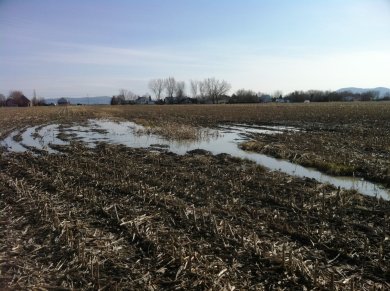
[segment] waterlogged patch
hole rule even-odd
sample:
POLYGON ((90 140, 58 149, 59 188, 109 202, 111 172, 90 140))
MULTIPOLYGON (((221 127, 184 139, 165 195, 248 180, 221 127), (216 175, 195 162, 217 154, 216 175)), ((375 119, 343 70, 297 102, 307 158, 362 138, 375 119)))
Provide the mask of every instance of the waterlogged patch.
MULTIPOLYGON (((238 144, 248 140, 248 135, 253 133, 272 134, 280 134, 286 132, 300 130, 296 128, 281 126, 251 126, 244 124, 222 125, 211 134, 199 134, 200 138, 193 140, 172 140, 156 134, 148 132, 144 127, 133 122, 120 122, 109 120, 91 120, 81 125, 64 126, 54 124, 29 128, 24 131, 17 131, 12 133, 0 143, 0 145, 9 151, 20 152, 29 150, 38 152, 45 151, 55 154, 61 145, 67 145, 74 141, 85 143, 88 147, 93 147, 100 142, 104 142, 123 145, 134 148, 148 148, 152 150, 167 151, 182 155, 190 151, 199 150, 205 150, 215 155, 222 154, 228 154, 232 156, 253 161, 269 169, 300 177, 312 178, 322 183, 328 183, 341 188, 356 190, 363 194, 381 197, 385 199, 390 199, 390 192, 379 185, 353 177, 333 177, 316 170, 278 159, 263 154, 248 152, 239 148, 238 144)), ((210 128, 204 130, 210 133, 210 128)))
POLYGON ((294 127, 284 126, 268 126, 266 125, 262 126, 258 125, 253 125, 242 123, 236 123, 234 124, 228 125, 224 125, 220 126, 220 128, 228 130, 238 131, 242 131, 247 133, 262 134, 272 135, 275 134, 282 134, 288 132, 297 132, 301 130, 299 129, 294 127))

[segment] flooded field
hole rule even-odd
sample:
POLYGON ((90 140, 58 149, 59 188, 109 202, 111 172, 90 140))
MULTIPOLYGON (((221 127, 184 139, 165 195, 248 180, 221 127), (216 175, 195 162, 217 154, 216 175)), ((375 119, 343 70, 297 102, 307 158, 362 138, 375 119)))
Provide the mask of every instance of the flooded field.
POLYGON ((356 190, 361 193, 390 200, 390 191, 383 186, 353 177, 338 177, 326 175, 322 172, 296 164, 259 153, 248 152, 241 149, 239 144, 249 139, 248 133, 253 134, 273 135, 299 131, 298 128, 282 126, 261 126, 242 124, 221 125, 214 129, 198 129, 201 133, 199 138, 195 140, 184 141, 168 139, 158 135, 148 133, 144 127, 133 122, 129 122, 105 120, 89 120, 83 125, 73 125, 63 126, 55 124, 31 127, 24 130, 13 132, 0 143, 6 150, 14 152, 23 152, 28 150, 37 151, 47 151, 52 154, 58 152, 50 146, 67 145, 71 142, 78 141, 85 143, 89 147, 93 147, 102 142, 125 145, 134 148, 151 148, 157 150, 165 150, 182 155, 190 151, 199 149, 208 151, 213 154, 228 154, 235 157, 251 160, 269 169, 300 177, 315 179, 322 183, 328 183, 338 187, 356 190))
POLYGON ((390 105, 360 104, 301 106, 136 106, 26 109, 0 110, 0 195, 0 227, 4 242, 0 247, 0 289, 99 289, 109 289, 287 290, 388 290, 390 286, 390 209, 388 181, 390 105))

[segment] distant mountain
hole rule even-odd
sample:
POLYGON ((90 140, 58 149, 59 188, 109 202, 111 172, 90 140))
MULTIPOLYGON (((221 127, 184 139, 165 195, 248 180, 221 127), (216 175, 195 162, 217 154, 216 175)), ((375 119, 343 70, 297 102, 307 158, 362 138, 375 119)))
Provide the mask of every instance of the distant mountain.
MULTIPOLYGON (((98 96, 96 97, 86 97, 74 98, 70 98, 64 97, 72 104, 92 105, 99 105, 106 104, 110 104, 111 100, 111 97, 107 96, 98 96)), ((48 104, 52 103, 57 104, 58 99, 61 99, 59 98, 45 98, 46 103, 48 104)))
POLYGON ((388 88, 383 87, 369 88, 362 88, 352 87, 348 87, 346 88, 342 88, 337 90, 337 92, 344 92, 348 91, 353 93, 356 94, 361 94, 370 91, 375 91, 379 93, 379 98, 383 98, 384 97, 388 94, 390 95, 390 89, 388 88))

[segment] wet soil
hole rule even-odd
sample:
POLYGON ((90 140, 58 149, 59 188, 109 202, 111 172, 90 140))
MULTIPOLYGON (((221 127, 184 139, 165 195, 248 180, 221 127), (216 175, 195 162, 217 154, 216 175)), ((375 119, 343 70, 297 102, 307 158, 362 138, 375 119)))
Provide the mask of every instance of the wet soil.
POLYGON ((340 176, 354 176, 381 183, 390 188, 390 135, 384 131, 383 127, 362 126, 358 124, 350 125, 319 125, 304 124, 305 131, 291 132, 279 135, 274 135, 252 134, 252 140, 241 145, 242 149, 258 152, 279 158, 286 159, 301 165, 315 168, 329 174, 340 176))
MULTIPOLYGON (((285 290, 390 290, 390 202, 331 187, 309 179, 295 178, 285 174, 268 171, 250 162, 225 155, 213 155, 200 150, 181 156, 166 152, 127 148, 123 146, 101 144, 93 150, 75 141, 68 146, 56 145, 57 154, 42 152, 9 153, 0 147, 0 290, 30 289, 51 290, 142 289, 285 290)), ((282 146, 279 155, 290 150, 295 152, 285 156, 292 160, 310 153, 310 160, 320 157, 329 164, 352 166, 357 175, 386 183, 385 167, 388 166, 390 119, 390 102, 378 103, 358 103, 213 106, 102 106, 55 108, 0 109, 0 139, 15 130, 42 124, 83 122, 91 118, 118 118, 155 126, 163 123, 213 127, 222 123, 243 123, 263 125, 283 125, 304 128, 305 132, 278 135, 269 140, 256 136, 261 151, 265 140, 275 149, 282 146)), ((72 136, 62 136, 67 140, 72 136)))
POLYGON ((4 289, 154 289, 195 289, 324 290, 365 290, 384 290, 390 288, 390 216, 390 202, 323 185, 309 179, 302 179, 268 171, 253 163, 222 154, 216 156, 199 149, 182 156, 165 152, 157 152, 114 145, 101 144, 93 150, 76 143, 69 146, 56 146, 60 154, 44 154, 37 156, 30 153, 10 153, 0 159, 1 227, 3 235, 0 286, 4 289))

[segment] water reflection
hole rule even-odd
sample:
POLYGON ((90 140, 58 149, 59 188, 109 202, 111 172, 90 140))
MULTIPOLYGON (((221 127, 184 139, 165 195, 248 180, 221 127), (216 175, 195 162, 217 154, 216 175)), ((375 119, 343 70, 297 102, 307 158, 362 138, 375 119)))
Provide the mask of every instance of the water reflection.
POLYGON ((68 127, 63 127, 54 124, 41 127, 30 127, 22 133, 20 142, 15 141, 14 137, 18 132, 13 133, 0 143, 11 151, 20 152, 32 148, 56 152, 50 148, 50 144, 64 145, 70 142, 65 140, 79 140, 90 146, 95 146, 97 142, 104 141, 116 144, 120 144, 135 148, 151 148, 157 150, 167 150, 181 155, 191 150, 198 149, 207 150, 214 154, 226 153, 234 156, 251 160, 272 170, 280 171, 295 176, 312 178, 323 183, 328 183, 340 188, 354 189, 363 194, 390 199, 390 191, 376 184, 353 177, 335 177, 327 175, 317 170, 305 167, 258 153, 247 152, 239 148, 238 144, 248 139, 247 133, 279 134, 288 131, 297 131, 298 129, 292 127, 264 126, 249 126, 245 124, 238 124, 230 126, 222 126, 206 138, 195 141, 174 141, 152 134, 145 134, 144 127, 132 122, 118 122, 107 120, 91 120, 85 125, 79 125, 68 127))

